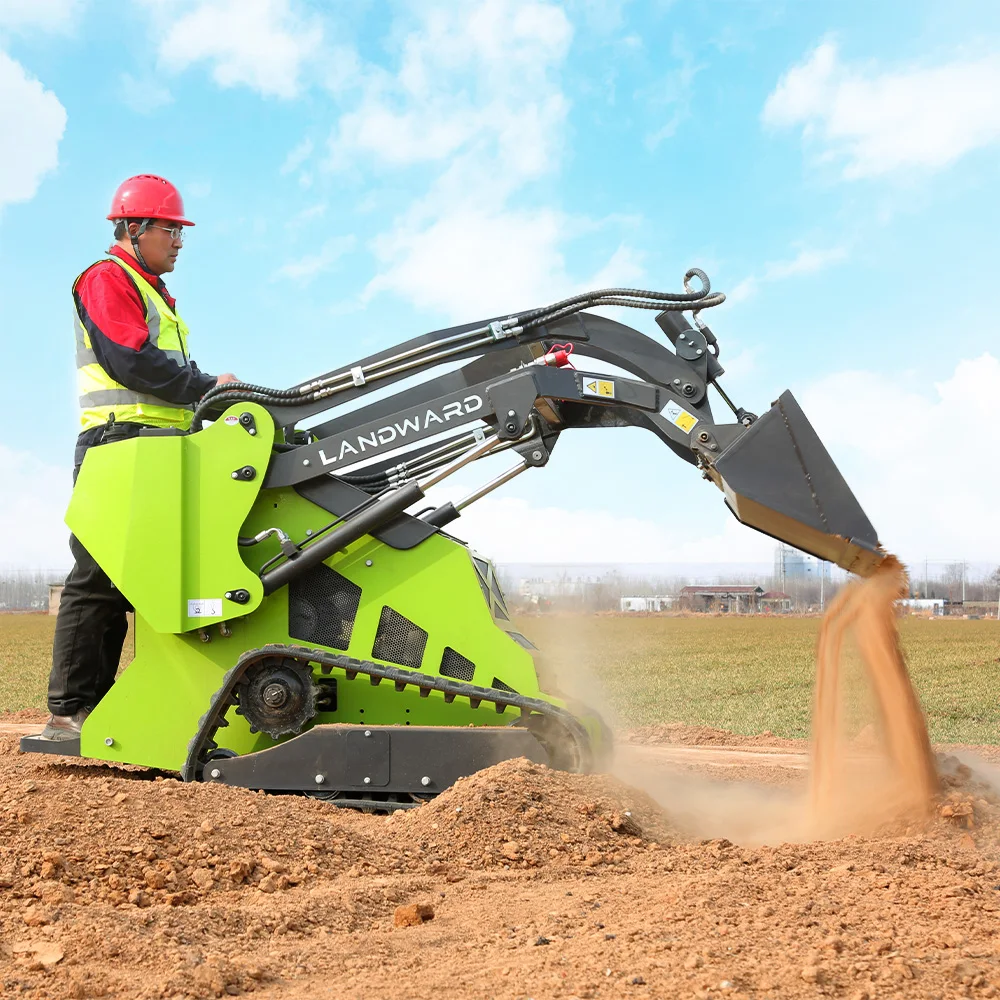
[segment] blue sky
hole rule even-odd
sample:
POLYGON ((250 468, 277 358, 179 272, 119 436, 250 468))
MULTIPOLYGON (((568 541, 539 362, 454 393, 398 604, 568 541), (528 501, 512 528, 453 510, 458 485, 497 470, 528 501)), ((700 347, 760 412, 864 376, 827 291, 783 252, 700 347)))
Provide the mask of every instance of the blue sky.
MULTIPOLYGON (((433 327, 555 300, 570 291, 612 283, 674 290, 688 265, 701 265, 731 298, 714 316, 730 396, 759 412, 788 387, 799 397, 887 544, 905 557, 1000 561, 997 399, 1000 395, 1000 341, 995 300, 1000 224, 1000 5, 992 2, 670 2, 495 0, 443 3, 322 3, 303 0, 0 0, 0 127, 8 153, 0 167, 0 315, 5 361, 0 373, 8 429, 0 447, 0 565, 65 565, 62 518, 76 422, 69 285, 108 245, 107 205, 118 181, 135 172, 158 172, 177 182, 196 223, 169 285, 192 329, 194 352, 202 367, 282 387, 433 327)), ((564 434, 549 470, 523 476, 460 522, 470 542, 503 560, 682 562, 770 559, 771 541, 733 523, 718 494, 651 438, 635 431, 564 434), (564 532, 531 531, 556 522, 564 532)), ((627 321, 656 336, 651 314, 632 313, 627 321)))

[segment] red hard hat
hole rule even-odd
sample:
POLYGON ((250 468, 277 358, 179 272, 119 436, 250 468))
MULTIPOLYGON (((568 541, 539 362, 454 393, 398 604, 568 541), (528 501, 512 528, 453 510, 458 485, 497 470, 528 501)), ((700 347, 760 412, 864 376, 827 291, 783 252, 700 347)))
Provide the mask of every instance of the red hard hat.
POLYGON ((157 218, 187 226, 194 226, 193 222, 185 218, 182 198, 174 185, 160 176, 149 174, 141 174, 129 178, 120 184, 113 197, 111 209, 106 219, 113 220, 125 218, 157 218))

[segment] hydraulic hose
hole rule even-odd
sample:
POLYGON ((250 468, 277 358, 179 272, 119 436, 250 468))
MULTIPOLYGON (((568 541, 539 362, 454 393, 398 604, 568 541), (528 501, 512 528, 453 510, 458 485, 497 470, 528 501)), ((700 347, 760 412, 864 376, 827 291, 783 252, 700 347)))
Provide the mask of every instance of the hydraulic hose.
POLYGON ((692 278, 698 278, 702 285, 702 289, 676 293, 624 288, 612 288, 578 294, 548 306, 533 310, 519 317, 519 324, 525 329, 533 328, 577 312, 584 308, 602 305, 612 305, 664 311, 675 311, 710 308, 726 301, 722 293, 711 293, 711 285, 708 276, 698 268, 690 268, 683 278, 687 289, 692 278))
MULTIPOLYGON (((690 268, 684 276, 685 289, 690 289, 690 280, 697 277, 702 288, 678 293, 625 288, 611 288, 582 293, 468 333, 427 344, 381 362, 373 362, 367 380, 371 382, 481 346, 485 347, 503 337, 518 337, 522 333, 542 327, 588 308, 603 306, 613 306, 662 311, 692 311, 696 314, 702 310, 719 305, 726 300, 724 293, 712 292, 708 276, 698 268, 690 268), (489 333, 494 327, 504 332, 496 336, 489 333), (404 365, 391 365, 410 358, 415 359, 404 365), (468 343, 458 344, 464 338, 471 338, 468 343), (442 352, 441 346, 455 344, 442 352)), ((237 382, 218 385, 209 390, 196 407, 192 421, 192 432, 201 429, 206 412, 234 402, 252 402, 274 406, 291 406, 323 399, 351 386, 353 373, 349 370, 297 387, 279 390, 251 383, 237 382)))

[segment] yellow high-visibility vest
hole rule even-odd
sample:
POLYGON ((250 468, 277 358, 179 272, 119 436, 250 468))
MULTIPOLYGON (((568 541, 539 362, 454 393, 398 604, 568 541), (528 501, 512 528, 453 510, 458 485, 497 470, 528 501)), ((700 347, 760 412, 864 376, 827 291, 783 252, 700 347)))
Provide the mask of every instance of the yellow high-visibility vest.
MULTIPOLYGON (((89 334, 75 308, 76 356, 81 423, 84 429, 105 425, 113 412, 116 422, 135 422, 157 427, 178 427, 186 431, 191 425, 193 404, 172 404, 151 395, 133 391, 115 381, 100 365, 92 348, 89 334)), ((181 367, 188 365, 187 344, 188 328, 176 311, 171 309, 161 294, 135 269, 118 257, 110 256, 111 260, 129 275, 144 302, 149 341, 181 367)), ((83 271, 74 282, 73 290, 82 276, 83 271)))

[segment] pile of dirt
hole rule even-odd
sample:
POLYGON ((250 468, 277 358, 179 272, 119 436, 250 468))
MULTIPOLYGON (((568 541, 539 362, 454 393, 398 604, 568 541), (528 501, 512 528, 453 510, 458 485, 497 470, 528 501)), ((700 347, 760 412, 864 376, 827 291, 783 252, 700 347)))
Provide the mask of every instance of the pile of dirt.
MULTIPOLYGON (((133 768, 18 754, 14 737, 0 737, 0 994, 48 1000, 99 997, 141 1000, 259 995, 294 1000, 316 997, 564 997, 790 998, 1000 997, 1000 797, 987 769, 953 757, 933 757, 899 649, 891 610, 902 572, 891 563, 875 580, 845 590, 824 625, 818 659, 814 786, 751 791, 705 775, 699 788, 672 780, 662 804, 612 777, 561 773, 520 758, 466 777, 425 805, 387 817, 338 810, 328 802, 182 782, 133 768), (843 639, 853 629, 881 709, 879 725, 849 748, 840 727, 840 656, 843 639), (768 838, 684 833, 687 813, 713 811, 723 827, 740 811, 760 814, 773 811, 768 838)), ((646 759, 669 753, 655 744, 682 744, 687 758, 721 756, 717 747, 747 747, 757 768, 786 744, 769 733, 746 738, 701 726, 663 725, 631 733, 646 759)))
MULTIPOLYGON (((995 996, 1000 979, 996 936, 1000 800, 987 779, 956 758, 940 758, 943 792, 930 819, 886 836, 747 847, 721 837, 701 840, 680 837, 666 808, 610 777, 567 775, 523 760, 506 762, 463 780, 428 804, 390 818, 337 810, 326 802, 154 778, 142 771, 17 754, 13 738, 0 739, 0 994, 58 1000, 107 996, 127 1000, 255 994, 292 1000, 314 997, 550 997, 756 997, 995 996)), ((731 788, 719 781, 714 794, 725 800, 731 788)))
POLYGON ((17 723, 25 723, 44 722, 48 717, 47 713, 37 708, 24 708, 16 711, 5 713, 2 717, 4 723, 14 724, 17 723))
MULTIPOLYGON (((981 772, 976 770, 954 755, 938 754, 936 758, 936 767, 941 786, 941 793, 936 800, 935 821, 948 823, 952 828, 968 832, 975 831, 975 835, 981 847, 985 848, 991 840, 996 848, 1000 848, 1000 789, 981 772)), ((982 770, 986 765, 978 760, 975 765, 982 770)))
POLYGON ((21 757, 21 779, 0 786, 0 886, 9 892, 8 898, 32 900, 39 915, 63 903, 129 903, 141 908, 161 903, 176 907, 250 887, 266 893, 305 883, 322 868, 326 872, 344 870, 368 852, 367 838, 340 825, 344 815, 313 800, 284 798, 183 782, 103 765, 53 764, 40 757, 21 757))
POLYGON ((669 840, 664 814, 645 796, 607 777, 564 774, 523 760, 509 761, 463 780, 426 806, 389 817, 364 815, 299 796, 266 795, 223 786, 187 784, 137 769, 17 754, 13 737, 0 739, 0 958, 7 967, 0 976, 4 991, 29 991, 34 997, 207 997, 250 992, 273 980, 297 978, 319 966, 293 941, 365 933, 403 906, 430 906, 420 891, 428 879, 449 886, 485 870, 507 871, 560 866, 564 871, 593 875, 598 869, 631 870, 635 860, 669 840))
POLYGON ((435 853, 443 863, 462 863, 484 868, 536 868, 548 865, 596 867, 603 864, 620 865, 636 853, 670 841, 673 834, 664 812, 646 795, 608 776, 569 774, 521 759, 504 762, 461 780, 419 810, 395 814, 390 821, 393 838, 418 843, 435 853))
POLYGON ((352 904, 349 891, 315 907, 302 898, 288 905, 273 905, 274 898, 334 881, 348 882, 362 860, 377 852, 371 824, 307 798, 256 794, 237 789, 185 783, 138 770, 18 754, 13 737, 0 740, 0 956, 10 963, 0 978, 9 994, 30 989, 33 997, 65 998, 116 995, 132 997, 211 996, 247 991, 287 968, 256 955, 253 942, 316 925, 346 933, 369 926, 371 915, 390 902, 374 892, 367 907, 352 904))

